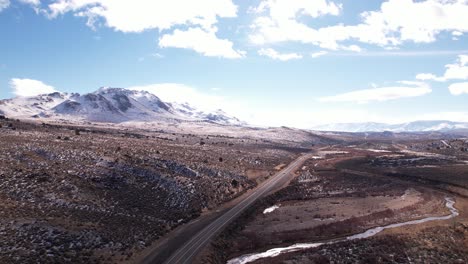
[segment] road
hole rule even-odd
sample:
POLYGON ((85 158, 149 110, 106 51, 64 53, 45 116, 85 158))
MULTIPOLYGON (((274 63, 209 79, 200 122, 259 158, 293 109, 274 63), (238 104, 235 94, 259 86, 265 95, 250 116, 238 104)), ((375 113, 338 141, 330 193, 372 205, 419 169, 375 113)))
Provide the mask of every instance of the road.
MULTIPOLYGON (((199 232, 197 233, 170 256, 164 263, 170 264, 191 263, 199 252, 209 243, 211 239, 250 206, 260 198, 282 186, 290 180, 288 176, 296 170, 303 162, 309 158, 309 155, 302 155, 297 159, 281 171, 270 178, 263 183, 255 190, 248 195, 237 204, 228 210, 199 232)), ((151 263, 151 261, 147 259, 144 263, 151 263)))

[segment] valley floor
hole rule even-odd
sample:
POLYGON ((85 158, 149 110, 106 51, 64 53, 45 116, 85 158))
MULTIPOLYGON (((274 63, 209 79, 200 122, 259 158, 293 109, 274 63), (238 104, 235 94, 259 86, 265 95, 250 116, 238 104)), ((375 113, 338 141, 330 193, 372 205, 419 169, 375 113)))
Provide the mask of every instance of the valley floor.
POLYGON ((226 263, 239 257, 302 243, 320 243, 331 240, 335 243, 257 259, 259 263, 468 263, 468 157, 466 140, 451 137, 443 140, 426 135, 419 138, 415 135, 388 139, 379 134, 363 138, 358 134, 320 133, 284 128, 264 129, 197 124, 132 124, 107 126, 103 124, 44 124, 2 118, 0 128, 0 263, 139 263, 162 262, 198 232, 274 178, 285 168, 291 174, 245 210, 207 245, 193 261, 197 263, 226 263), (386 229, 374 236, 345 242, 344 238, 378 227, 432 217, 443 217, 453 213, 445 202, 453 198, 458 215, 452 218, 386 229), (310 153, 300 166, 287 167, 305 153, 310 153))
POLYGON ((426 263, 466 263, 468 259, 468 200, 465 194, 468 175, 459 172, 467 168, 464 154, 456 153, 449 157, 434 153, 407 152, 388 143, 387 148, 377 149, 352 146, 335 147, 322 152, 322 156, 310 160, 297 173, 297 178, 287 187, 260 201, 220 235, 212 245, 199 258, 199 263, 240 263, 426 263), (374 228, 405 222, 413 224, 386 229, 374 236, 356 240, 347 240, 346 238, 374 228), (450 217, 452 213, 446 206, 446 199, 454 199, 457 212, 450 217), (430 167, 444 173, 436 177, 436 173, 426 173, 430 167), (379 161, 390 159, 396 162, 394 166, 379 161), (425 219, 436 220, 422 223, 413 220, 425 219))
POLYGON ((292 161, 304 150, 299 143, 282 144, 272 140, 240 136, 216 134, 193 134, 168 130, 164 125, 154 129, 107 128, 103 126, 74 126, 63 124, 40 124, 8 119, 0 121, 0 263, 48 263, 52 262, 99 263, 135 262, 147 248, 158 243, 174 230, 246 192, 275 173, 279 165, 292 161))

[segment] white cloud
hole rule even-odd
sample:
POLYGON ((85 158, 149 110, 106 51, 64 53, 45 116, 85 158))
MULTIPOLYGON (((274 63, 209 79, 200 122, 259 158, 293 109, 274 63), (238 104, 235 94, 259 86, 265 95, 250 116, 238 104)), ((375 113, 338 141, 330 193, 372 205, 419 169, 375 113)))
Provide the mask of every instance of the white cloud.
POLYGON ((258 52, 259 55, 266 56, 276 60, 286 61, 296 59, 301 59, 302 57, 302 55, 295 53, 280 53, 275 50, 271 48, 266 48, 268 49, 261 48, 258 52))
POLYGON ((339 15, 341 11, 341 5, 338 5, 333 2, 325 0, 310 1, 306 0, 291 1, 287 0, 263 0, 257 7, 253 9, 255 13, 260 14, 254 21, 250 28, 254 31, 249 38, 253 43, 261 45, 269 43, 291 41, 295 41, 305 43, 311 43, 327 49, 337 49, 339 45, 333 41, 329 41, 320 37, 318 31, 298 21, 298 18, 302 16, 309 16, 314 18, 326 15, 339 15))
POLYGON ((444 77, 437 77, 436 75, 429 73, 419 73, 421 74, 417 74, 416 77, 417 80, 425 81, 429 80, 440 81, 445 81, 444 77))
POLYGON ((214 30, 206 30, 199 28, 190 28, 187 30, 181 30, 177 29, 172 33, 163 35, 159 40, 159 46, 163 48, 171 47, 178 48, 191 49, 206 56, 213 57, 221 57, 233 59, 245 57, 245 52, 237 50, 234 50, 232 41, 224 39, 219 39, 216 35, 214 30))
POLYGON ((350 45, 348 46, 343 45, 339 46, 339 49, 349 51, 358 52, 362 52, 362 51, 361 47, 360 47, 356 45, 350 45))
POLYGON ((217 23, 217 17, 227 18, 228 17, 236 17, 237 13, 237 6, 230 0, 199 0, 195 1, 187 0, 173 0, 169 1, 159 0, 140 0, 126 1, 104 0, 55 0, 49 7, 48 13, 52 18, 67 12, 72 12, 76 15, 86 17, 93 22, 99 17, 104 19, 107 26, 119 31, 128 32, 140 32, 149 29, 158 29, 160 30, 169 29, 176 25, 197 25, 208 28, 217 23))
POLYGON ((460 83, 455 83, 450 85, 448 89, 452 95, 457 95, 468 94, 468 82, 464 82, 460 83))
POLYGON ((8 0, 0 0, 0 12, 5 9, 9 7, 10 3, 10 1, 8 0))
POLYGON ((442 82, 450 80, 468 80, 468 55, 459 55, 457 60, 454 64, 449 64, 445 66, 446 70, 443 76, 439 77, 433 74, 429 73, 422 73, 417 75, 416 78, 420 80, 432 80, 442 82))
POLYGON ((325 55, 329 53, 326 51, 320 51, 318 52, 312 53, 309 55, 313 58, 317 58, 325 55))
POLYGON ((460 38, 463 34, 463 32, 457 31, 453 31, 452 34, 452 40, 459 40, 459 36, 460 38))
POLYGON ((11 88, 13 89, 13 93, 17 96, 35 96, 41 94, 46 94, 56 92, 55 88, 42 82, 37 80, 28 79, 24 79, 12 78, 9 83, 11 88))
POLYGON ((449 79, 458 79, 467 80, 468 78, 468 55, 460 55, 456 63, 446 65, 446 71, 444 75, 444 78, 448 80, 449 79))
POLYGON ((369 89, 355 91, 341 94, 333 96, 325 97, 320 98, 319 101, 324 102, 345 102, 368 103, 374 101, 379 102, 404 98, 416 97, 425 95, 431 93, 432 89, 427 85, 423 83, 417 82, 412 82, 405 81, 401 82, 405 86, 401 86, 385 87, 369 89))
POLYGON ((404 0, 389 0, 381 5, 380 11, 374 12, 365 12, 363 16, 366 25, 379 25, 381 29, 387 31, 386 38, 390 37, 391 35, 398 34, 399 41, 427 42, 431 42, 435 41, 438 34, 443 31, 453 31, 468 32, 468 23, 466 23, 466 15, 468 12, 468 2, 465 0, 454 0, 450 1, 444 0, 428 0, 424 1, 404 0))
POLYGON ((41 4, 40 0, 19 0, 19 2, 26 4, 28 4, 32 6, 39 6, 41 4))
POLYGON ((263 0, 257 7, 252 9, 255 13, 261 13, 267 11, 269 11, 272 17, 276 20, 287 20, 295 18, 298 14, 301 15, 307 15, 315 18, 321 16, 329 14, 334 15, 338 15, 342 9, 341 5, 338 5, 331 1, 325 0, 316 0, 312 1, 308 0, 297 0, 293 1, 287 0, 263 0))
POLYGON ((158 29, 159 31, 170 30, 177 26, 190 26, 188 30, 177 30, 171 33, 163 35, 159 44, 162 47, 175 47, 192 49, 207 56, 215 56, 231 58, 242 57, 242 53, 233 49, 231 41, 217 38, 215 26, 218 22, 218 18, 233 18, 237 16, 237 6, 230 0, 173 0, 169 1, 159 0, 139 0, 127 1, 105 0, 55 0, 43 11, 51 18, 70 12, 79 17, 87 17, 87 25, 94 29, 103 22, 105 26, 112 28, 117 31, 126 32, 140 32, 152 29, 158 29))
POLYGON ((292 41, 316 45, 328 49, 335 50, 347 48, 339 43, 345 41, 354 41, 386 47, 398 46, 408 41, 419 43, 426 43, 435 41, 438 35, 445 31, 463 33, 468 31, 468 24, 465 17, 468 12, 468 0, 428 0, 424 1, 404 0, 391 0, 383 2, 379 11, 368 11, 361 14, 361 23, 354 25, 345 25, 341 24, 319 28, 312 27, 301 20, 301 16, 308 16, 315 18, 321 15, 338 15, 342 6, 324 0, 316 1, 299 1, 290 8, 284 7, 292 1, 282 0, 271 1, 265 0, 254 10, 262 15, 256 18, 251 26, 253 31, 249 38, 253 43, 261 45, 270 43, 292 41), (313 6, 316 12, 306 12, 301 10, 309 6, 313 6))

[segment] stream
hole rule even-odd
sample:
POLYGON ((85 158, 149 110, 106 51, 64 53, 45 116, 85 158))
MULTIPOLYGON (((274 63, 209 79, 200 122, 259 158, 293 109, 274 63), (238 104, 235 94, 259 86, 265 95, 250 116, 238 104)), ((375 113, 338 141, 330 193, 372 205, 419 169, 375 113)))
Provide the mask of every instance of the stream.
POLYGON ((271 249, 264 252, 248 254, 229 260, 226 264, 242 264, 252 262, 259 259, 271 257, 275 257, 282 254, 287 253, 299 251, 305 249, 315 248, 324 245, 328 245, 346 241, 372 237, 386 229, 400 227, 408 225, 412 225, 419 224, 432 221, 442 220, 446 220, 450 219, 459 215, 458 210, 454 207, 455 201, 451 198, 445 198, 446 202, 446 207, 450 210, 451 214, 446 216, 436 217, 429 217, 417 220, 413 220, 405 222, 392 224, 380 227, 376 227, 368 230, 362 233, 357 234, 349 236, 345 238, 332 240, 330 241, 318 243, 299 243, 288 247, 276 248, 271 249))

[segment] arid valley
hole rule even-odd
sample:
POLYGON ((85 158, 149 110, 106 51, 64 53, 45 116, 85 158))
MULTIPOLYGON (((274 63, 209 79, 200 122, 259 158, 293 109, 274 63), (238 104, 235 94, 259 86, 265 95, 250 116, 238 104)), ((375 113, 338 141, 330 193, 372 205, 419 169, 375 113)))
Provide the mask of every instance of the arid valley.
POLYGON ((5 118, 1 120, 1 182, 0 263, 66 262, 81 263, 162 263, 199 232, 272 181, 276 182, 216 229, 192 257, 183 260, 198 263, 248 263, 241 257, 266 252, 277 252, 253 259, 251 263, 441 263, 466 263, 468 255, 468 164, 467 139, 460 136, 438 133, 373 133, 365 137, 358 133, 313 132, 286 128, 259 129, 211 124, 183 123, 167 126, 155 124, 150 128, 133 128, 99 124, 77 125, 23 121, 5 118), (453 217, 385 229, 362 239, 343 239, 374 228, 428 218, 450 216, 451 212, 446 205, 446 199, 452 199, 457 213, 453 217), (274 250, 294 246, 289 250, 274 250), (315 243, 324 243, 318 246, 309 246, 315 243))
POLYGON ((195 0, 0 0, 0 264, 468 264, 468 0, 195 0))

